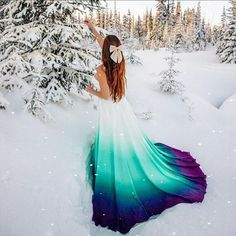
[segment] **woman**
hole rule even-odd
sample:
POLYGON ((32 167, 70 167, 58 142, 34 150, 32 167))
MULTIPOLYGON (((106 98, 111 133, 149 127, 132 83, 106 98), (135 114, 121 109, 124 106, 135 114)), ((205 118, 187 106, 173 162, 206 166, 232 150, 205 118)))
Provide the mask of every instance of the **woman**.
POLYGON ((161 143, 154 144, 138 126, 136 118, 125 97, 125 62, 120 41, 115 35, 109 35, 104 38, 98 33, 93 25, 86 19, 85 24, 89 27, 96 37, 98 42, 102 49, 102 63, 97 69, 96 80, 97 78, 100 88, 99 92, 88 86, 87 91, 92 94, 99 97, 99 121, 95 141, 91 148, 88 160, 88 174, 93 191, 92 203, 93 205, 93 215, 92 219, 96 224, 124 234, 128 232, 137 223, 146 221, 152 216, 159 214, 166 209, 180 203, 187 203, 202 202, 206 191, 206 176, 201 170, 199 165, 189 152, 184 152, 161 143))

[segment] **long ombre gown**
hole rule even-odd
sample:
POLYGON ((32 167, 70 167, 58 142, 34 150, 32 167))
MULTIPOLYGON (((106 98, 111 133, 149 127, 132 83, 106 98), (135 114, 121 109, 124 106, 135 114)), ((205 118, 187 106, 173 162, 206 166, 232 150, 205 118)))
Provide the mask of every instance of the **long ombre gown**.
POLYGON ((137 223, 146 221, 152 216, 157 215, 166 209, 180 203, 187 203, 202 202, 206 191, 206 176, 201 169, 199 165, 189 152, 179 150, 161 143, 153 143, 139 127, 137 119, 125 97, 123 97, 119 102, 115 103, 110 98, 109 100, 99 99, 99 116, 96 134, 95 141, 91 147, 87 162, 87 175, 93 191, 92 199, 93 209, 93 214, 92 219, 96 224, 124 234, 128 232, 137 223))

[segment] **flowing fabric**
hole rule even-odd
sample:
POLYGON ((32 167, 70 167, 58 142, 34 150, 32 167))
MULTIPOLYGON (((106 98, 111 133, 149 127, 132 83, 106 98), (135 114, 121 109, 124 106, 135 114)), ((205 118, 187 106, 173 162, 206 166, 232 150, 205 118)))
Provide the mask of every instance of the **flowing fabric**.
POLYGON ((95 141, 91 147, 87 162, 87 176, 93 191, 92 201, 93 207, 93 214, 92 219, 96 224, 110 229, 125 234, 137 223, 146 221, 151 217, 159 214, 166 209, 180 203, 191 203, 203 201, 207 186, 206 177, 199 165, 189 152, 179 150, 161 143, 153 143, 139 127, 137 119, 125 97, 115 104, 111 99, 107 100, 99 99, 99 118, 95 141))

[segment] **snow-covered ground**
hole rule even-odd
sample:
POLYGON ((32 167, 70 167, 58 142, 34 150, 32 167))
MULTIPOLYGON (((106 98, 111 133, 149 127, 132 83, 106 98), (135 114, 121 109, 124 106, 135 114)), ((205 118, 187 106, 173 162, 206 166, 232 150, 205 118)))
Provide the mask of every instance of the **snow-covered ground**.
POLYGON ((224 112, 230 117, 234 119, 235 122, 236 118, 236 94, 235 94, 231 96, 227 99, 226 100, 222 105, 220 108, 223 112, 224 112))
MULTIPOLYGON (((128 65, 127 70, 128 88, 127 97, 135 112, 151 112, 152 116, 150 120, 139 119, 140 125, 155 142, 162 142, 191 152, 201 165, 208 178, 208 186, 206 195, 203 203, 187 204, 180 204, 163 212, 159 217, 138 225, 132 229, 128 235, 137 236, 170 236, 174 235, 189 236, 236 236, 236 127, 235 117, 229 115, 232 108, 218 109, 228 97, 236 93, 236 66, 220 64, 212 48, 205 52, 183 53, 176 55, 182 59, 176 67, 182 71, 178 78, 186 87, 186 95, 193 106, 190 120, 188 113, 188 106, 176 95, 163 95, 157 87, 158 73, 167 67, 163 58, 170 54, 164 50, 139 52, 136 54, 141 57, 144 65, 140 67, 128 65)), ((94 133, 96 126, 97 111, 93 108, 96 100, 89 102, 78 99, 73 107, 64 108, 56 105, 50 105, 49 109, 55 118, 54 122, 44 124, 30 115, 22 112, 22 102, 20 91, 6 95, 11 103, 7 111, 0 110, 0 236, 110 236, 119 234, 94 225, 91 219, 92 214, 91 191, 85 179, 85 157, 86 145, 94 133)))

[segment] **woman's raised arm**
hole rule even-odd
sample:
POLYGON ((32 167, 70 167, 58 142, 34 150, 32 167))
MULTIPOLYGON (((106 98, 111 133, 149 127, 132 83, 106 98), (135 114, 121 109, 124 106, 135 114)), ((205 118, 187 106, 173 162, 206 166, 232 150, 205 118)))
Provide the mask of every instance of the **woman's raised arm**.
POLYGON ((84 22, 92 32, 95 36, 97 41, 102 49, 103 46, 104 38, 102 37, 96 29, 94 25, 87 19, 85 19, 84 22))

